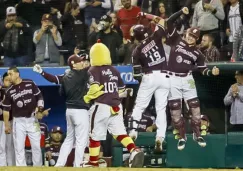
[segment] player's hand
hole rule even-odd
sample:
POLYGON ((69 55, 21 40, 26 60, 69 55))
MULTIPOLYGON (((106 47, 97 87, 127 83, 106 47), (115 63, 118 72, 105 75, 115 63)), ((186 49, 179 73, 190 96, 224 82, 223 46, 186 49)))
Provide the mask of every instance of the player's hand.
POLYGON ((147 13, 143 12, 139 12, 137 15, 137 18, 145 18, 147 13))
POLYGON ((227 29, 226 30, 226 35, 229 36, 231 35, 231 32, 229 28, 227 29))
POLYGON ((50 151, 48 151, 46 152, 46 156, 48 160, 48 161, 52 159, 52 155, 50 151))
POLYGON ((215 65, 212 70, 212 74, 215 76, 219 75, 219 67, 218 69, 215 65))
POLYGON ((129 134, 130 137, 135 141, 136 140, 138 136, 138 132, 136 130, 132 129, 129 134))
POLYGON ((189 13, 189 9, 187 7, 183 7, 182 10, 183 14, 188 15, 189 13))
POLYGON ((33 68, 33 71, 41 74, 43 71, 40 65, 36 64, 35 64, 33 68))
POLYGON ((11 133, 11 129, 10 124, 5 124, 5 132, 6 134, 10 134, 11 133))
POLYGON ((153 126, 149 126, 148 128, 147 126, 146 132, 153 132, 153 126))
POLYGON ((44 116, 48 116, 49 115, 49 111, 52 109, 50 108, 47 109, 42 112, 43 117, 44 116))
POLYGON ((128 95, 131 97, 133 96, 133 88, 127 88, 126 90, 128 95))
POLYGON ((79 49, 76 47, 75 46, 74 53, 76 55, 78 55, 80 53, 80 49, 79 49))

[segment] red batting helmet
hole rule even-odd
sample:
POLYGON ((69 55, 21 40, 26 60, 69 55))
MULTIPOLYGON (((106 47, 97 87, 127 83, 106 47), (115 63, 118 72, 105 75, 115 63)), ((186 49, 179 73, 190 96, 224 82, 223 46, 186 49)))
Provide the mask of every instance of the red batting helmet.
POLYGON ((137 25, 133 26, 132 36, 139 41, 141 41, 148 37, 149 36, 148 31, 148 30, 145 26, 138 24, 140 25, 137 25))
POLYGON ((187 34, 188 33, 192 36, 197 39, 199 39, 200 35, 200 30, 198 28, 194 27, 190 28, 187 30, 187 34))
POLYGON ((78 56, 74 54, 75 55, 70 56, 68 59, 68 64, 71 69, 73 69, 73 64, 78 63, 83 61, 88 60, 88 55, 86 54, 82 54, 79 56, 78 56))

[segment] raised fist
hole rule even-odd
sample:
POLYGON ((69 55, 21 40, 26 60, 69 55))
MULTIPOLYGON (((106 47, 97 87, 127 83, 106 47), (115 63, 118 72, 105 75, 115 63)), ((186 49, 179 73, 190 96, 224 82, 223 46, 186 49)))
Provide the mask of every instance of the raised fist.
POLYGON ((36 64, 33 68, 33 71, 41 74, 43 71, 40 65, 36 64))
POLYGON ((146 13, 142 12, 140 12, 137 14, 137 18, 141 18, 146 17, 146 13))
POLYGON ((212 74, 215 76, 219 75, 219 67, 218 69, 215 65, 212 70, 212 74))
POLYGON ((189 9, 187 7, 183 7, 182 10, 183 14, 188 15, 189 13, 189 9))

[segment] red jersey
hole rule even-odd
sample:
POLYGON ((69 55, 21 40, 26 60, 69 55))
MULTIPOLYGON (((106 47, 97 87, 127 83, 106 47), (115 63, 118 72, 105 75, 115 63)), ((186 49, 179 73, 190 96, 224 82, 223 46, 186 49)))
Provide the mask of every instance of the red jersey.
POLYGON ((141 13, 141 9, 139 7, 135 6, 133 6, 131 10, 128 10, 124 8, 120 9, 117 14, 118 24, 121 30, 122 30, 123 36, 126 39, 130 39, 130 28, 134 25, 138 24, 138 21, 137 16, 140 11, 141 13))

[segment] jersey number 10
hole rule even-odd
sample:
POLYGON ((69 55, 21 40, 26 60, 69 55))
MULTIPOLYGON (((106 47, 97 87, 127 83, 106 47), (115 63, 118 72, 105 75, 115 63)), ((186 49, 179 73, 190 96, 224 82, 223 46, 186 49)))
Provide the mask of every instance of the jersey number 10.
POLYGON ((105 93, 112 93, 119 90, 118 89, 116 82, 106 82, 104 83, 105 93))

